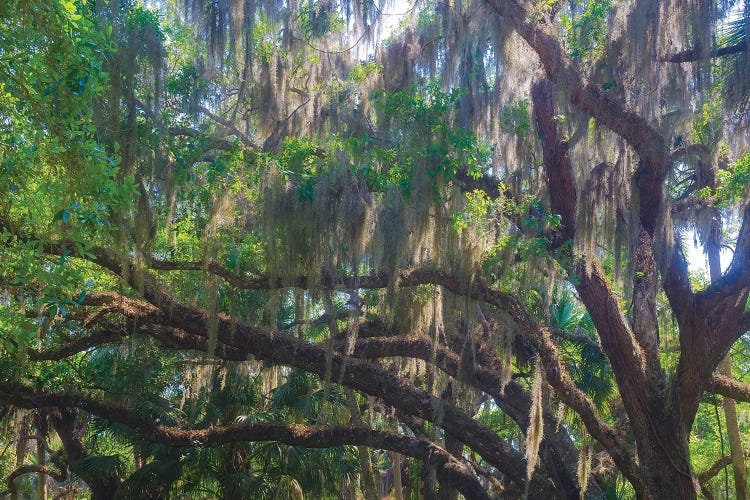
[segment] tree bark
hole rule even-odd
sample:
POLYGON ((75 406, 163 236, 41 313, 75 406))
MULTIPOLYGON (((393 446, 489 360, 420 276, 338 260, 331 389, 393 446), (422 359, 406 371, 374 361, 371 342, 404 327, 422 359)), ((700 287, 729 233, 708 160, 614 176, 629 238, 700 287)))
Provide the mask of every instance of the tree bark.
MULTIPOLYGON (((282 332, 235 322, 223 314, 218 314, 216 330, 217 341, 243 353, 246 360, 251 354, 258 359, 297 367, 324 378, 330 373, 331 379, 363 392, 380 397, 389 404, 408 413, 434 422, 440 415, 445 430, 477 451, 483 458, 519 483, 525 483, 525 460, 495 433, 473 420, 464 412, 451 405, 442 405, 442 411, 435 410, 441 405, 433 396, 404 382, 399 377, 336 353, 330 353, 322 346, 308 344, 282 332)), ((106 249, 99 249, 97 259, 99 264, 133 281, 151 304, 149 314, 160 322, 180 329, 204 342, 209 328, 209 315, 204 311, 189 306, 170 297, 158 284, 154 276, 147 271, 126 263, 106 249)), ((551 495, 551 484, 535 476, 531 488, 541 495, 551 495)), ((435 273, 424 271, 435 279, 435 273)), ((455 288, 457 283, 446 283, 455 288)))
POLYGON ((688 442, 689 428, 685 425, 675 407, 664 400, 654 400, 640 412, 629 414, 636 438, 641 469, 647 486, 646 491, 639 497, 653 499, 690 499, 696 497, 699 486, 697 479, 691 474, 690 457, 688 442))
MULTIPOLYGON (((27 417, 25 414, 21 419, 20 425, 18 427, 18 436, 16 444, 16 467, 18 468, 22 467, 25 459, 28 439, 26 425, 27 421, 27 417)), ((19 494, 17 484, 17 476, 13 476, 8 483, 11 500, 19 500, 19 494)))
MULTIPOLYGON (((46 474, 40 471, 37 475, 37 500, 47 500, 47 489, 46 474)), ((43 443, 39 438, 37 441, 37 462, 40 467, 46 467, 46 451, 43 443)))
MULTIPOLYGON (((738 423, 736 404, 732 398, 723 397, 723 406, 730 448, 735 486, 735 494, 737 500, 747 500, 747 472, 742 444, 741 434, 738 423)), ((731 354, 728 353, 720 365, 720 371, 723 376, 732 377, 732 361, 731 354)))
MULTIPOLYGON (((724 396, 723 401, 723 408, 728 438, 730 446, 730 452, 735 488, 735 496, 737 500, 747 500, 747 472, 741 434, 739 427, 735 400, 724 396)), ((708 257, 710 278, 712 283, 718 281, 721 277, 719 213, 712 209, 713 214, 706 244, 706 250, 708 257)), ((733 378, 731 353, 728 352, 719 365, 719 372, 726 377, 733 378)), ((714 176, 710 174, 710 181, 714 181, 714 176)))
POLYGON ((76 462, 88 456, 82 438, 83 429, 78 426, 77 421, 79 413, 77 410, 64 404, 38 404, 33 407, 41 407, 62 406, 56 411, 51 412, 49 416, 51 424, 59 436, 65 450, 70 470, 78 475, 91 488, 92 500, 108 500, 113 498, 123 479, 118 477, 103 478, 93 476, 76 468, 76 462))
MULTIPOLYGON (((697 485, 690 471, 688 434, 694 413, 683 420, 681 411, 683 407, 667 393, 658 357, 655 305, 656 270, 652 243, 658 209, 662 201, 663 165, 659 164, 661 144, 648 144, 652 131, 645 123, 641 131, 632 127, 643 120, 629 120, 633 123, 612 123, 612 116, 607 116, 604 122, 616 126, 641 154, 640 172, 650 169, 649 175, 640 174, 637 181, 641 202, 639 209, 641 229, 636 246, 636 275, 633 305, 636 310, 634 328, 630 327, 622 314, 618 300, 597 260, 589 255, 590 262, 580 262, 575 268, 578 279, 576 287, 600 337, 603 350, 610 361, 636 441, 640 463, 631 470, 621 468, 634 487, 638 498, 685 499, 695 498, 697 485)), ((575 185, 566 145, 555 121, 555 86, 546 80, 534 85, 531 93, 538 133, 542 136, 544 166, 550 192, 553 211, 562 215, 562 225, 566 239, 573 239, 576 233, 575 204, 575 185)), ((618 112, 622 118, 634 118, 613 106, 606 113, 618 112)), ((545 47, 550 54, 559 59, 558 46, 545 47)), ((546 62, 548 76, 555 76, 554 64, 546 62)), ((540 42, 521 33, 536 49, 540 42)), ((598 98, 593 91, 589 105, 595 106, 598 98)), ((510 2, 502 2, 514 10, 517 4, 510 2)), ((564 266, 567 259, 560 259, 564 266)))
MULTIPOLYGON (((378 500, 377 487, 371 462, 369 449, 365 446, 357 446, 358 456, 360 464, 360 475, 362 482, 363 492, 366 500, 378 500)), ((361 426, 364 425, 361 418, 359 409, 354 392, 350 389, 346 389, 345 392, 346 403, 351 415, 351 422, 355 425, 361 426)))
MULTIPOLYGON (((747 473, 741 441, 741 436, 737 419, 736 405, 733 399, 725 397, 723 401, 723 407, 730 446, 730 454, 732 463, 736 498, 743 500, 747 498, 746 484, 747 480, 747 473)), ((698 228, 703 234, 705 249, 707 255, 711 284, 715 285, 722 279, 721 262, 721 215, 715 208, 709 206, 699 208, 709 217, 708 227, 698 228)), ((706 187, 715 188, 716 184, 715 169, 705 154, 700 158, 696 165, 696 188, 702 188, 706 187)), ((724 377, 732 378, 732 362, 731 355, 729 351, 719 364, 719 371, 724 377)))
MULTIPOLYGON (((291 445, 312 448, 327 448, 348 445, 368 445, 414 457, 424 461, 425 465, 433 467, 441 478, 455 485, 466 498, 483 499, 490 498, 473 469, 430 441, 409 437, 386 431, 379 431, 364 427, 312 427, 283 423, 263 423, 243 425, 235 425, 205 430, 187 430, 163 426, 122 408, 105 405, 91 399, 65 393, 37 392, 27 387, 4 382, 0 387, 0 401, 7 401, 22 407, 60 407, 60 410, 51 414, 52 425, 60 436, 70 460, 79 460, 87 455, 80 437, 81 430, 75 424, 77 412, 73 407, 79 407, 102 418, 129 426, 140 433, 147 440, 175 447, 212 446, 242 441, 253 442, 275 441, 291 445)), ((101 500, 113 498, 121 482, 120 478, 97 478, 80 475, 92 489, 92 499, 101 500)))
POLYGON ((403 500, 403 491, 401 479, 401 456, 396 452, 390 452, 390 457, 392 462, 394 481, 394 494, 393 496, 394 500, 403 500))

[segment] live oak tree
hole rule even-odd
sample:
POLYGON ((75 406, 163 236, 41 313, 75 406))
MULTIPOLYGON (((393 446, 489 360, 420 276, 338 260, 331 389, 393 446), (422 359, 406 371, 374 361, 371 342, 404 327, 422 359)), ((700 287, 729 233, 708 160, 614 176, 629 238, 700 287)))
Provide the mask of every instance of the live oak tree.
POLYGON ((211 1, 9 1, 0 6, 0 228, 2 232, 0 335, 0 411, 5 494, 105 498, 221 497, 226 498, 378 497, 392 490, 396 498, 684 498, 748 495, 742 402, 750 402, 746 333, 750 328, 750 199, 748 1, 522 2, 511 0, 400 3, 211 1))

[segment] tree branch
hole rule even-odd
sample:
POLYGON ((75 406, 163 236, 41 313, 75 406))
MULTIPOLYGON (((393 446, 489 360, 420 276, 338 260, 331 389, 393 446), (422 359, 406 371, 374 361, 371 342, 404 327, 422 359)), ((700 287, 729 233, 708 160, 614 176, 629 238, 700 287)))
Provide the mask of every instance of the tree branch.
POLYGON ((736 401, 746 402, 750 402, 750 385, 720 374, 714 374, 711 380, 709 390, 714 393, 730 398, 736 401))
POLYGON ((522 5, 515 0, 485 0, 500 15, 509 21, 513 27, 537 54, 549 80, 561 87, 571 89, 571 101, 626 140, 636 151, 642 159, 655 160, 655 167, 663 172, 652 172, 657 176, 666 174, 664 160, 666 148, 666 141, 645 119, 604 95, 596 84, 590 83, 584 84, 584 80, 572 61, 565 54, 551 27, 536 21, 536 16, 530 15, 522 5))
POLYGON ((747 293, 746 287, 750 286, 750 202, 744 206, 742 222, 736 242, 733 258, 727 270, 721 278, 698 294, 698 298, 710 304, 715 304, 727 297, 732 297, 744 292, 746 297, 747 293))
POLYGON ((208 109, 201 106, 198 110, 233 133, 242 143, 246 147, 251 149, 258 150, 258 148, 249 137, 236 127, 231 121, 223 119, 208 109))
MULTIPOLYGON (((610 361, 625 405, 629 412, 643 405, 648 394, 645 390, 649 379, 660 379, 661 373, 655 336, 650 343, 649 331, 640 331, 638 336, 634 335, 620 309, 618 300, 610 286, 597 260, 591 255, 589 265, 573 255, 572 249, 559 245, 557 260, 571 272, 575 272, 579 279, 575 286, 599 334, 603 350, 610 361), (579 265, 573 264, 578 259, 579 265)), ((542 143, 544 166, 553 211, 562 216, 562 233, 566 240, 574 240, 576 232, 576 204, 577 194, 574 176, 568 153, 568 144, 563 139, 555 119, 555 85, 543 79, 532 86, 533 113, 542 143)), ((596 428, 598 418, 590 411, 586 425, 597 430, 592 435, 603 444, 608 451, 610 447, 621 453, 622 448, 611 429, 603 436, 601 430, 596 428)), ((611 455, 617 464, 638 490, 640 480, 634 462, 620 464, 630 457, 611 455)), ((549 372, 551 359, 557 359, 555 365, 560 364, 556 349, 548 334, 542 336, 545 356, 541 356, 549 372)), ((587 406, 593 407, 591 402, 573 398, 573 405, 562 397, 563 401, 579 413, 587 406)), ((567 388, 555 387, 559 393, 567 388)), ((572 380, 568 380, 564 385, 573 385, 572 380)), ((562 371, 562 367, 555 366, 556 371, 562 371)), ((656 320, 654 303, 653 320, 656 320)), ((653 263, 653 255, 648 253, 653 263)))
POLYGON ((694 48, 678 52, 659 58, 659 61, 664 62, 677 63, 696 62, 702 59, 707 59, 727 56, 747 51, 747 43, 745 42, 729 46, 718 48, 702 55, 700 51, 694 48))
MULTIPOLYGON (((83 349, 116 341, 132 333, 148 335, 175 349, 209 352, 207 338, 194 336, 181 331, 160 325, 142 325, 135 329, 129 326, 101 331, 86 337, 77 338, 69 345, 40 352, 29 349, 29 357, 34 360, 58 360, 75 352, 76 347, 83 349)), ((359 340, 354 346, 353 357, 361 359, 377 359, 387 357, 417 358, 432 363, 451 377, 458 377, 460 360, 457 354, 440 345, 433 354, 433 341, 423 337, 380 337, 372 340, 359 340)), ((500 372, 477 367, 466 382, 491 395, 503 411, 516 421, 522 431, 526 431, 531 403, 529 396, 516 381, 511 381, 504 389, 500 372)), ((545 441, 543 448, 548 447, 551 451, 546 458, 548 471, 563 483, 557 483, 558 489, 565 489, 574 497, 578 490, 575 470, 571 467, 576 461, 577 450, 564 431, 560 432, 553 415, 547 413, 545 417, 545 441), (569 457, 567 462, 560 460, 565 456, 569 457)), ((250 358, 249 354, 217 341, 214 352, 215 357, 232 361, 242 361, 250 358)), ((378 322, 366 321, 361 328, 371 336, 377 336, 377 332, 386 335, 393 335, 391 331, 383 331, 384 325, 378 322)), ((594 429, 603 429, 616 440, 616 433, 601 420, 594 429)), ((572 384, 558 390, 578 393, 578 397, 588 398, 572 384)), ((136 320, 127 323, 140 323, 136 320)), ((619 443, 621 450, 625 448, 619 443)))
MULTIPOLYGON (((434 363, 441 371, 455 378, 459 377, 460 359, 458 355, 443 346, 434 346, 432 340, 424 337, 390 337, 359 340, 355 343, 353 356, 362 359, 377 359, 387 357, 400 357, 415 358, 434 363)), ((509 381, 504 387, 501 373, 477 365, 465 382, 492 396, 500 408, 516 422, 524 433, 528 427, 531 402, 529 395, 517 381, 509 381)), ((596 414, 589 413, 586 405, 579 404, 580 401, 591 401, 572 383, 554 385, 560 398, 568 404, 576 411, 585 415, 584 422, 592 435, 604 445, 607 450, 619 457, 615 460, 621 462, 630 460, 623 452, 625 448, 614 430, 596 414), (607 448, 608 443, 615 446, 607 448)), ((571 462, 566 464, 558 462, 572 451, 565 446, 564 440, 559 434, 555 418, 547 412, 544 419, 545 426, 544 437, 546 444, 555 450, 547 460, 555 460, 554 464, 546 464, 560 468, 558 472, 566 471, 572 476, 562 480, 575 486, 568 493, 574 495, 578 488, 571 462)))
POLYGON ((732 463, 732 458, 729 456, 725 456, 720 458, 705 471, 698 474, 697 478, 701 489, 701 491, 706 498, 706 500, 714 500, 714 497, 707 485, 707 483, 721 471, 732 463))
POLYGON ((691 144, 680 148, 674 151, 670 155, 670 161, 674 162, 679 161, 683 161, 692 157, 697 157, 704 161, 710 161, 711 151, 703 144, 697 143, 695 144, 691 144))
POLYGON ((555 120, 555 105, 556 93, 555 86, 548 80, 541 80, 533 85, 531 93, 533 109, 538 135, 542 144, 543 156, 543 162, 553 211, 562 217, 562 243, 574 239, 576 230, 577 189, 572 167, 570 161, 568 141, 564 140, 559 130, 558 124, 555 120))
POLYGON ((731 464, 731 457, 727 456, 719 459, 706 470, 698 474, 698 479, 701 484, 707 482, 718 474, 722 470, 731 464))
MULTIPOLYGON (((329 375, 340 383, 369 394, 378 396, 391 406, 433 422, 441 422, 446 431, 471 447, 485 459, 519 484, 523 484, 525 475, 525 459, 489 429, 479 424, 457 408, 443 403, 426 392, 406 384, 399 377, 336 353, 330 356, 325 347, 306 343, 282 332, 239 323, 220 313, 217 318, 217 340, 223 344, 254 356, 259 359, 299 368, 324 378, 329 375)), ((189 306, 172 298, 158 286, 155 279, 148 271, 137 269, 105 249, 96 249, 95 254, 97 263, 129 280, 142 291, 144 298, 161 309, 163 316, 159 323, 174 327, 200 338, 207 338, 210 319, 207 312, 189 306)), ((551 486, 543 482, 533 481, 532 488, 537 488, 540 495, 551 486)))
POLYGON ((206 149, 218 149, 226 151, 233 151, 236 147, 230 142, 223 139, 218 139, 206 136, 198 131, 184 127, 170 127, 167 132, 173 136, 182 136, 186 137, 211 140, 206 149))
MULTIPOLYGON (((299 368, 325 378, 329 374, 340 383, 381 398, 391 406, 433 422, 441 421, 446 431, 472 448, 490 463, 522 485, 525 477, 524 460, 520 455, 488 428, 478 424, 455 407, 442 405, 440 401, 421 390, 406 385, 396 376, 373 370, 372 366, 335 354, 331 358, 322 346, 308 344, 280 332, 239 323, 219 313, 217 338, 220 342, 261 359, 299 368)), ((546 370, 546 379, 554 386, 575 387, 562 365, 548 330, 539 326, 526 312, 524 306, 512 295, 490 289, 478 281, 471 283, 439 270, 401 270, 398 278, 399 286, 412 286, 429 283, 442 286, 449 291, 491 304, 508 313, 542 357, 546 370)), ((197 337, 206 337, 210 320, 209 314, 175 300, 159 287, 153 275, 104 248, 90 249, 94 262, 129 281, 134 288, 140 290, 144 298, 163 312, 161 323, 177 328, 197 337)), ((348 288, 385 288, 393 281, 386 273, 375 273, 355 282, 350 277, 336 278, 336 282, 349 284, 348 288)), ((592 426, 592 434, 607 436, 604 430, 597 431, 598 421, 593 403, 585 397, 569 404, 581 411, 584 422, 592 426)), ((605 445, 618 460, 618 464, 634 483, 638 484, 636 469, 625 450, 620 450, 614 441, 605 441, 605 445)), ((56 254, 66 249, 75 254, 68 244, 44 244, 45 251, 56 254)), ((533 486, 541 491, 550 487, 543 483, 533 486)), ((306 278, 298 277, 296 285, 306 285, 306 278)), ((581 393, 575 392, 570 396, 578 399, 581 393)))
POLYGON ((46 466, 31 464, 21 466, 12 471, 7 477, 6 481, 10 493, 16 491, 17 487, 15 483, 16 479, 23 475, 36 473, 37 474, 44 474, 59 482, 63 482, 67 480, 67 471, 56 471, 46 466))
MULTIPOLYGON (((542 357, 546 370, 546 380, 556 388, 568 405, 577 410, 591 433, 599 438, 625 473, 632 475, 633 481, 638 482, 635 463, 619 442, 614 431, 603 424, 597 415, 596 408, 587 396, 577 389, 559 359, 559 355, 547 329, 539 326, 526 312, 522 304, 512 295, 490 289, 479 282, 469 285, 457 277, 439 270, 422 269, 413 271, 404 270, 399 273, 399 286, 415 286, 421 284, 441 285, 449 291, 494 305, 509 314, 542 357)), ((280 342, 301 343, 281 333, 252 332, 250 328, 243 325, 235 326, 234 339, 229 332, 231 328, 228 319, 220 318, 219 340, 235 347, 254 345, 253 354, 259 358, 299 367, 320 375, 325 362, 315 365, 314 360, 319 357, 325 358, 324 352, 305 354, 307 363, 301 364, 300 360, 302 351, 320 347, 306 344, 302 346, 292 345, 285 347, 280 342), (287 352, 300 354, 292 360, 282 354, 287 352), (253 338, 237 343, 241 333, 253 338), (268 349, 256 349, 269 341, 268 349), (222 338, 222 327, 225 323, 227 332, 222 338), (274 336, 276 344, 265 339, 274 336), (263 341, 255 340, 258 335, 262 335, 263 341)), ((144 297, 170 314, 173 325, 199 336, 208 329, 205 313, 195 310, 175 301, 156 288, 152 278, 146 278, 147 271, 141 271, 144 297)), ((392 281, 385 272, 355 278, 347 277, 337 278, 335 282, 348 288, 386 288, 392 281)), ((494 454, 484 443, 497 442, 497 437, 493 434, 487 437, 488 441, 477 443, 480 436, 487 430, 480 426, 476 434, 463 433, 458 438, 483 455, 487 453, 494 454)), ((344 383, 364 392, 372 394, 373 388, 363 386, 362 382, 372 377, 353 378, 350 383, 346 380, 354 374, 355 361, 335 358, 336 363, 345 363, 344 383)), ((405 392, 402 398, 396 395, 397 391, 389 390, 387 396, 379 396, 397 408, 411 397, 405 392)), ((99 263, 117 272, 120 268, 119 260, 101 255, 99 263)), ((432 412, 423 412, 424 408, 416 414, 428 420, 432 418, 432 412)), ((306 276, 295 279, 297 285, 307 285, 306 276)), ((129 277, 136 276, 135 269, 122 274, 129 277)), ((404 384, 395 378, 391 383, 397 387, 404 384)), ((448 433, 459 425, 445 426, 448 433)), ((339 373, 340 368, 335 365, 332 372, 339 373)), ((445 411, 443 417, 445 423, 449 412, 445 411)), ((260 284, 258 279, 254 279, 252 285, 260 284)), ((477 427, 473 422, 463 426, 477 427)), ((273 284, 263 279, 263 284, 273 284)), ((322 286, 332 286, 332 282, 322 286)))
POLYGON ((27 354, 32 361, 51 360, 57 361, 98 346, 118 341, 130 334, 124 329, 114 329, 98 331, 90 335, 75 337, 66 340, 65 344, 57 348, 40 351, 33 349, 27 349, 27 354))
MULTIPOLYGON (((363 359, 376 359, 386 357, 405 357, 416 358, 434 362, 437 367, 452 377, 458 377, 460 360, 456 354, 442 346, 436 347, 434 354, 432 340, 425 338, 390 337, 362 340, 357 340, 352 356, 363 359)), ((616 431, 600 418, 592 402, 569 378, 565 376, 554 376, 550 382, 556 390, 563 401, 581 415, 590 433, 608 449, 611 447, 614 454, 624 449, 624 444, 620 443, 616 431)), ((502 377, 499 372, 480 367, 475 367, 471 381, 478 388, 497 399, 505 411, 508 405, 507 396, 503 395, 502 377)), ((516 397, 521 396, 518 392, 521 388, 520 384, 510 381, 508 385, 516 397)), ((554 355, 559 360, 552 365, 560 364, 559 355, 555 349, 554 355)), ((525 430, 526 420, 518 424, 525 430)), ((513 414, 512 410, 508 408, 507 414, 513 414)))
MULTIPOLYGON (((275 423, 262 423, 201 430, 187 430, 159 425, 123 408, 108 406, 97 401, 83 396, 65 393, 42 393, 21 385, 3 381, 0 385, 0 399, 25 408, 56 407, 79 408, 105 419, 123 424, 136 430, 147 440, 175 447, 217 446, 221 444, 237 442, 257 442, 274 441, 290 445, 311 448, 325 448, 349 445, 359 445, 395 451, 424 461, 436 469, 441 476, 455 486, 468 498, 490 499, 487 493, 472 469, 432 442, 400 435, 389 431, 380 431, 367 428, 338 426, 330 427, 309 427, 295 424, 275 423)), ((30 472, 45 472, 37 466, 27 466, 34 468, 30 472)))
MULTIPOLYGON (((192 350, 210 353, 208 338, 189 334, 179 329, 157 324, 141 324, 137 328, 125 327, 113 327, 100 330, 91 335, 73 338, 65 345, 55 348, 38 351, 31 349, 27 351, 29 358, 33 361, 58 361, 75 354, 91 348, 120 341, 129 336, 135 334, 147 335, 158 340, 168 348, 182 350, 192 350)), ((213 353, 216 357, 231 361, 247 361, 252 355, 221 343, 216 344, 213 353)))
MULTIPOLYGON (((570 99, 572 103, 625 139, 640 157, 640 163, 635 180, 639 190, 639 221, 653 239, 658 220, 663 211, 664 195, 663 190, 668 164, 667 141, 646 119, 611 99, 593 82, 587 83, 573 62, 567 57, 551 27, 537 20, 536 16, 530 15, 517 0, 484 0, 505 18, 537 54, 549 80, 559 87, 571 90, 570 99)), ((676 249, 670 249, 671 258, 667 259, 669 268, 662 272, 670 278, 662 283, 667 295, 691 298, 687 267, 682 265, 684 260, 676 249)), ((688 300, 685 304, 692 304, 692 300, 688 300)))

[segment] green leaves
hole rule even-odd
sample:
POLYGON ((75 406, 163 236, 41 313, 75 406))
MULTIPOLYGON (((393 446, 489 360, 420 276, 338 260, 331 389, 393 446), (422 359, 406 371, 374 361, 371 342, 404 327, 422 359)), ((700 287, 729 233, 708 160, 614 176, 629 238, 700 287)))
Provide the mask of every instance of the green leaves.
POLYGON ((423 87, 415 86, 407 90, 391 93, 381 92, 374 95, 374 104, 381 127, 389 131, 389 140, 393 144, 390 150, 394 164, 382 166, 388 173, 388 183, 398 182, 408 194, 411 181, 421 170, 433 177, 441 176, 447 181, 455 180, 459 172, 478 179, 489 168, 491 160, 491 149, 489 145, 478 140, 474 133, 455 124, 455 113, 464 90, 458 89, 448 92, 442 90, 439 82, 434 81, 423 87))
POLYGON ((566 34, 566 46, 568 53, 573 59, 580 60, 594 61, 602 56, 606 48, 608 30, 607 19, 612 9, 611 0, 591 0, 587 1, 574 1, 570 3, 570 10, 561 16, 562 25, 566 34))
POLYGON ((19 2, 11 0, 11 16, 2 20, 2 39, 12 41, 15 57, 0 59, 0 116, 13 126, 0 129, 0 156, 3 160, 0 170, 0 189, 12 193, 2 215, 16 222, 20 231, 32 230, 41 238, 60 232, 75 240, 85 241, 100 233, 110 217, 109 209, 130 201, 132 183, 117 180, 117 159, 110 157, 98 141, 92 115, 93 102, 109 80, 102 68, 108 45, 91 18, 92 11, 85 8, 86 3, 63 0, 52 2, 19 2), (43 26, 44 30, 29 28, 43 26))
MULTIPOLYGON (((78 12, 78 9, 74 1, 68 0, 60 0, 60 4, 64 10, 72 21, 77 21, 83 18, 78 12)), ((85 0, 82 0, 82 2, 85 6, 85 0)))
POLYGON ((607 405, 614 392, 614 381, 611 367, 608 360, 599 347, 595 329, 589 316, 575 299, 571 293, 564 291, 550 307, 550 323, 560 329, 564 335, 559 339, 562 354, 568 366, 571 375, 577 386, 588 394, 600 409, 607 405))
POLYGON ((748 152, 732 164, 725 170, 720 171, 717 175, 717 182, 718 186, 716 192, 717 201, 721 207, 737 201, 741 200, 750 182, 750 152, 748 152))
POLYGON ((706 145, 708 147, 714 147, 722 133, 722 129, 724 121, 723 114, 724 114, 723 103, 721 96, 721 85, 711 93, 709 100, 702 105, 699 111, 694 117, 692 125, 692 138, 693 142, 706 145))
POLYGON ((717 186, 714 190, 709 187, 701 189, 696 192, 699 197, 710 200, 717 208, 727 208, 737 202, 742 200, 745 193, 750 182, 750 151, 737 160, 718 172, 716 176, 717 186))
MULTIPOLYGON (((277 168, 284 178, 295 186, 303 199, 312 199, 315 195, 316 185, 323 176, 338 169, 347 169, 363 179, 372 190, 380 193, 394 186, 409 197, 414 180, 426 173, 432 181, 455 181, 459 175, 480 178, 490 166, 492 153, 490 146, 479 141, 474 133, 464 128, 453 125, 453 113, 461 96, 462 91, 444 92, 436 81, 424 87, 413 87, 404 91, 391 93, 381 92, 372 96, 377 119, 387 131, 387 137, 374 138, 368 135, 331 136, 320 141, 297 137, 285 137, 277 153, 267 155, 267 160, 277 168)), ((355 67, 350 78, 357 80, 365 78, 379 68, 369 64, 355 67)), ((525 123, 528 128, 528 115, 525 123)))
POLYGON ((122 477, 127 470, 125 460, 119 455, 90 455, 79 460, 74 463, 72 469, 76 474, 90 481, 95 480, 105 480, 108 478, 113 478, 122 477))
POLYGON ((470 227, 474 227, 481 231, 481 228, 485 227, 489 221, 489 218, 492 212, 493 202, 485 192, 479 190, 475 190, 465 194, 466 202, 463 210, 457 213, 452 216, 452 223, 454 230, 460 233, 470 227))
POLYGON ((500 128, 504 131, 520 138, 528 138, 531 130, 529 100, 526 98, 515 101, 511 101, 503 106, 500 122, 500 128))
POLYGON ((381 72, 383 67, 374 62, 369 62, 367 63, 361 63, 357 65, 351 70, 349 74, 349 78, 353 83, 358 84, 363 82, 373 75, 381 72))
POLYGON ((288 137, 282 142, 280 154, 276 158, 277 166, 286 180, 291 181, 297 186, 300 196, 310 200, 314 194, 314 189, 317 175, 325 163, 326 157, 321 153, 321 149, 308 139, 295 137, 288 137))

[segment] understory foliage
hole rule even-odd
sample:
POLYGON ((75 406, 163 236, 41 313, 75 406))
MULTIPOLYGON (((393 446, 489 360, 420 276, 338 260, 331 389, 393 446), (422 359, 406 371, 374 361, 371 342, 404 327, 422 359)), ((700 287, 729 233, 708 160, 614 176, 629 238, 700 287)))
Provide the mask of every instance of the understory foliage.
POLYGON ((5 0, 0 8, 0 493, 13 498, 384 498, 747 498, 746 450, 749 433, 750 227, 750 95, 747 0, 642 1, 462 0, 452 2, 213 0, 5 0))

